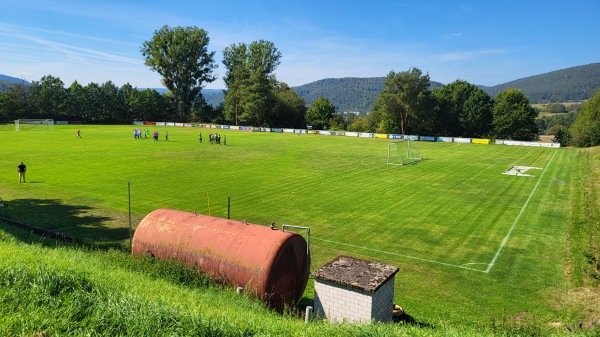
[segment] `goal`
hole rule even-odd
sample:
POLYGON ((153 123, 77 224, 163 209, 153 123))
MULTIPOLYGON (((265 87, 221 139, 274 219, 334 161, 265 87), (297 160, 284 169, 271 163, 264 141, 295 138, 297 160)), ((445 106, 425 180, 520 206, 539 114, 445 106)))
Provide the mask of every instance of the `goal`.
POLYGON ((415 163, 419 162, 423 160, 418 145, 414 141, 408 140, 402 140, 388 143, 388 147, 387 164, 393 165, 397 165, 401 166, 415 163))
POLYGON ((49 129, 53 129, 54 125, 54 119, 18 119, 14 121, 15 125, 15 131, 29 130, 35 128, 49 129))

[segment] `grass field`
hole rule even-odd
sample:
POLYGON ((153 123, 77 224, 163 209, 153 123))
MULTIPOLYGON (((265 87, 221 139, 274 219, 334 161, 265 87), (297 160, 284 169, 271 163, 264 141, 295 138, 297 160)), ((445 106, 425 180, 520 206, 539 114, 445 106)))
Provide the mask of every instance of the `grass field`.
MULTIPOLYGON (((133 139, 133 126, 55 126, 53 130, 35 129, 16 132, 6 127, 0 130, 3 148, 0 160, 0 197, 11 206, 0 211, 0 215, 81 238, 101 248, 128 248, 128 182, 131 186, 131 206, 133 227, 148 213, 158 208, 172 208, 223 217, 227 217, 227 198, 231 196, 231 218, 264 225, 274 222, 310 227, 313 270, 339 255, 348 255, 394 265, 401 269, 396 278, 395 300, 416 320, 425 324, 434 320, 485 326, 500 321, 572 322, 578 320, 578 312, 564 304, 565 291, 572 287, 567 268, 568 225, 572 220, 571 202, 580 183, 579 150, 487 145, 418 142, 424 161, 403 167, 386 165, 387 140, 324 136, 220 131, 227 136, 227 147, 207 144, 209 129, 164 127, 152 127, 160 132, 161 141, 133 139), (540 168, 528 171, 531 177, 508 176, 501 173, 516 165, 540 168), (22 160, 28 166, 27 183, 19 184, 16 167, 22 160), (83 139, 76 139, 75 130, 82 130, 83 139), (203 145, 197 141, 200 130, 204 139, 203 145), (163 141, 168 129, 170 142, 163 141)), ((311 280, 303 300, 308 304, 313 297, 311 280)))

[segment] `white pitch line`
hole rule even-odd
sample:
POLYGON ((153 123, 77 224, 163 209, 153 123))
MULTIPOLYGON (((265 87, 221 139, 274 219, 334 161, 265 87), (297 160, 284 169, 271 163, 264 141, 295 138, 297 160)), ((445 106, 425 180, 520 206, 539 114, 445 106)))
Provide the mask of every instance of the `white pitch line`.
POLYGON ((555 152, 551 159, 546 166, 542 172, 537 182, 525 203, 521 208, 521 209, 514 221, 508 232, 503 239, 495 255, 485 271, 485 273, 489 273, 496 261, 500 253, 507 242, 512 232, 528 205, 539 185, 542 180, 542 178, 553 160, 557 152, 555 152))
POLYGON ((463 269, 480 272, 485 272, 484 270, 467 267, 464 265, 456 265, 448 263, 426 259, 407 255, 390 252, 374 249, 366 247, 349 244, 325 239, 317 238, 313 236, 310 238, 313 240, 318 240, 340 245, 348 246, 350 247, 367 250, 380 253, 402 257, 404 258, 417 260, 434 264, 437 264, 451 267, 463 269))

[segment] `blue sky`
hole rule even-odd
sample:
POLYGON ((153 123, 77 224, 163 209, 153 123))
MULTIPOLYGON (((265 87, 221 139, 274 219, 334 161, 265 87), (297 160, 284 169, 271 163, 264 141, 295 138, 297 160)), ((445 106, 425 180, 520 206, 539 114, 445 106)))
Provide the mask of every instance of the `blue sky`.
POLYGON ((210 39, 209 50, 216 52, 218 80, 205 86, 214 89, 223 89, 222 50, 231 44, 261 40, 272 41, 282 54, 281 65, 274 71, 279 81, 296 86, 327 78, 356 77, 383 77, 392 70, 397 72, 416 67, 429 74, 432 80, 447 84, 459 79, 475 84, 492 86, 525 77, 579 65, 600 62, 600 27, 597 22, 600 6, 599 0, 545 1, 512 0, 496 1, 479 0, 467 1, 352 1, 250 1, 217 0, 209 1, 86 1, 62 1, 0 0, 0 73, 37 82, 44 74, 58 77, 68 86, 76 80, 81 84, 112 82, 119 86, 128 83, 136 87, 162 87, 160 76, 145 66, 140 50, 142 43, 152 38, 153 32, 163 26, 194 26, 207 30, 210 39))

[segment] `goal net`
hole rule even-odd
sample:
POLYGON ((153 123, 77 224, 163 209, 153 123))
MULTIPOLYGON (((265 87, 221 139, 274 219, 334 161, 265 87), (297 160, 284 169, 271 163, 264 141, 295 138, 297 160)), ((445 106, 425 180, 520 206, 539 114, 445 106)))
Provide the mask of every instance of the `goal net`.
POLYGON ((29 130, 35 128, 49 129, 53 129, 54 125, 54 119, 18 119, 14 121, 15 125, 15 131, 29 130))
POLYGON ((388 143, 388 147, 387 164, 393 165, 397 165, 401 166, 416 163, 423 160, 418 146, 415 141, 407 140, 397 141, 388 143))

